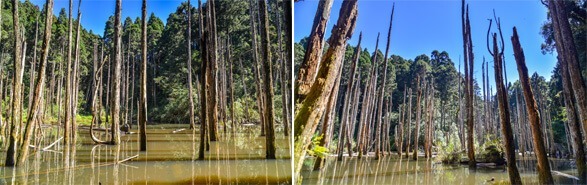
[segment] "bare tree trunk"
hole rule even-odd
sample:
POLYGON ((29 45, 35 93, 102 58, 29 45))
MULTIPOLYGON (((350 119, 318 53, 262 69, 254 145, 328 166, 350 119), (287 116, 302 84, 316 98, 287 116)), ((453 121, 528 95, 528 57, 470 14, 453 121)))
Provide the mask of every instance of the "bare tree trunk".
POLYGON ((412 158, 414 159, 412 160, 417 160, 418 154, 419 133, 421 120, 421 107, 422 107, 421 103, 422 87, 426 85, 421 84, 426 84, 425 80, 425 78, 423 83, 420 82, 421 76, 419 75, 418 74, 416 87, 417 89, 416 106, 416 120, 414 134, 414 145, 413 149, 414 149, 412 158))
POLYGON ((114 44, 115 48, 114 53, 115 58, 114 63, 114 69, 112 80, 112 98, 110 103, 111 125, 111 139, 110 144, 115 145, 120 144, 120 132, 119 128, 120 122, 120 105, 121 97, 120 99, 121 91, 121 76, 122 54, 122 50, 121 46, 122 42, 121 34, 122 30, 121 25, 121 0, 116 0, 115 15, 115 19, 114 44))
MULTIPOLYGON (((362 114, 359 120, 359 124, 360 131, 359 129, 358 144, 359 152, 358 157, 361 158, 365 152, 365 148, 366 139, 365 139, 369 132, 367 131, 368 127, 368 119, 370 111, 371 94, 372 78, 374 77, 376 62, 370 69, 369 75, 367 78, 365 88, 363 94, 362 106, 361 110, 362 114)), ((372 61, 376 61, 378 46, 380 33, 379 32, 376 41, 376 46, 375 51, 372 57, 372 61)))
POLYGON ((191 16, 192 18, 190 0, 187 1, 188 5, 188 13, 187 17, 188 21, 187 32, 187 50, 188 55, 187 62, 188 75, 187 73, 188 85, 189 107, 189 111, 190 129, 194 129, 195 127, 195 121, 193 96, 192 77, 192 67, 191 63, 192 59, 191 52, 191 16))
MULTIPOLYGON (((340 70, 337 75, 337 78, 331 91, 332 92, 329 98, 325 113, 325 115, 321 131, 321 135, 322 137, 319 142, 319 146, 325 147, 326 139, 332 137, 332 134, 328 131, 333 130, 330 128, 334 126, 336 114, 336 108, 339 90, 340 86, 340 82, 342 74, 342 70, 340 70)), ((343 143, 346 136, 345 131, 348 129, 346 125, 340 125, 341 131, 339 134, 338 151, 338 160, 342 160, 343 148, 343 143)), ((314 166, 314 170, 320 170, 325 159, 317 156, 314 166)), ((348 156, 352 155, 350 152, 348 156)))
POLYGON ((39 20, 38 19, 38 14, 35 21, 36 23, 35 30, 35 34, 34 43, 32 48, 33 52, 33 60, 30 61, 31 65, 30 70, 29 68, 30 76, 28 102, 28 106, 27 106, 29 110, 31 109, 32 105, 34 90, 35 75, 35 71, 37 59, 37 49, 38 41, 37 43, 38 37, 38 24, 39 20))
MULTIPOLYGON (((253 11, 254 6, 254 0, 250 0, 250 8, 249 8, 251 28, 252 40, 253 59, 255 60, 254 73, 255 71, 255 78, 257 93, 257 106, 261 115, 264 111, 263 107, 264 107, 263 97, 264 95, 262 87, 261 88, 262 81, 260 73, 260 69, 262 66, 258 58, 258 53, 259 55, 257 44, 257 37, 255 17, 255 11, 253 11)), ((263 117, 261 116, 260 120, 261 124, 261 136, 265 136, 265 121, 263 117)))
POLYGON ((207 141, 207 137, 208 110, 209 106, 207 104, 208 98, 207 89, 209 88, 208 81, 208 59, 209 59, 207 46, 208 28, 204 23, 203 12, 203 8, 201 4, 201 0, 198 0, 198 17, 199 27, 198 31, 199 37, 199 49, 201 58, 200 79, 200 109, 200 115, 199 113, 200 121, 200 139, 198 157, 199 160, 205 160, 205 154, 207 141))
POLYGON ((472 75, 473 71, 473 59, 471 34, 470 27, 468 5, 465 12, 465 1, 463 0, 461 9, 463 37, 463 43, 465 59, 465 88, 467 119, 467 152, 469 160, 469 169, 476 169, 476 164, 474 150, 474 139, 473 135, 474 131, 473 98, 473 79, 472 75))
POLYGON ((75 49, 74 48, 75 55, 72 78, 72 85, 71 85, 73 97, 71 97, 71 103, 72 101, 71 108, 72 112, 71 115, 71 126, 70 130, 71 132, 71 136, 70 136, 73 143, 75 143, 76 139, 75 141, 77 126, 76 117, 77 113, 78 91, 79 82, 78 77, 78 72, 80 50, 79 45, 80 39, 81 19, 81 15, 82 15, 80 10, 81 4, 81 0, 79 0, 78 7, 78 13, 77 20, 78 22, 76 30, 76 34, 75 49))
POLYGON ((72 18, 73 0, 69 0, 69 9, 68 18, 69 16, 68 37, 67 62, 66 71, 67 69, 66 75, 65 99, 65 109, 64 140, 64 144, 69 145, 71 138, 71 130, 72 110, 72 104, 71 100, 72 90, 71 74, 72 56, 72 36, 73 22, 72 18))
MULTIPOLYGON (((43 94, 43 92, 45 81, 45 72, 46 64, 48 59, 49 49, 51 37, 52 19, 53 17, 51 13, 53 8, 53 0, 47 0, 45 12, 50 12, 46 13, 45 26, 43 41, 43 45, 41 62, 39 67, 39 71, 37 75, 37 84, 35 84, 33 100, 29 107, 29 111, 21 146, 16 166, 21 166, 25 164, 25 161, 28 154, 30 141, 32 136, 32 126, 39 120, 36 120, 37 116, 40 112, 40 105, 43 94)), ((35 38, 35 44, 36 42, 36 36, 35 38)), ((38 28, 38 21, 37 26, 38 28)))
POLYGON ((510 120, 510 112, 508 104, 507 93, 506 89, 503 83, 502 65, 501 58, 502 60, 501 54, 498 50, 497 42, 496 38, 496 34, 493 34, 493 47, 494 69, 495 75, 498 100, 500 116, 501 128, 504 137, 504 141, 508 172, 511 184, 522 184, 521 178, 519 174, 518 169, 516 165, 515 159, 516 155, 514 150, 513 135, 510 120))
POLYGON ((324 107, 326 106, 327 100, 330 95, 330 90, 333 86, 336 78, 336 74, 340 68, 342 62, 339 60, 344 54, 346 42, 352 35, 355 26, 357 15, 357 0, 351 0, 349 1, 344 1, 341 7, 337 23, 329 40, 329 48, 325 54, 321 63, 322 64, 318 72, 317 80, 324 83, 314 83, 308 94, 309 95, 303 102, 295 117, 294 130, 294 137, 295 141, 294 156, 295 161, 294 166, 294 178, 300 179, 300 172, 305 156, 306 149, 310 144, 311 136, 314 132, 313 126, 318 124, 322 116, 324 107))
POLYGON ((325 33, 333 2, 333 0, 325 0, 319 2, 318 8, 315 15, 313 24, 308 41, 305 54, 297 76, 296 82, 295 93, 295 102, 300 103, 304 100, 310 91, 318 73, 318 70, 321 64, 320 62, 323 51, 325 33))
POLYGON ((528 74, 528 70, 525 63, 525 57, 521 46, 519 40, 516 28, 515 26, 513 29, 513 35, 511 38, 514 51, 514 54, 518 68, 518 70, 520 77, 520 81, 524 94, 526 102, 526 106, 529 117, 530 124, 533 135, 534 152, 535 152, 538 161, 537 168, 539 176, 539 180, 541 184, 553 184, 554 182, 550 171, 550 167, 547 156, 541 131, 541 122, 536 101, 532 93, 532 89, 530 86, 528 74))
POLYGON ((227 44, 227 61, 231 62, 230 63, 229 74, 229 83, 228 81, 230 92, 230 99, 231 105, 230 103, 231 119, 231 130, 234 135, 236 127, 235 123, 234 104, 235 106, 234 99, 234 95, 233 68, 233 62, 231 58, 230 47, 230 39, 228 39, 227 44))
MULTIPOLYGON (((141 31, 142 35, 141 39, 142 55, 141 54, 142 61, 141 65, 140 92, 139 106, 138 107, 139 129, 140 151, 146 151, 147 147, 146 129, 147 117, 147 55, 147 4, 146 0, 142 0, 142 16, 141 25, 142 29, 141 31)), ((193 105, 192 103, 191 117, 189 117, 193 119, 194 115, 193 110, 193 105)), ((190 25, 191 28, 191 13, 190 14, 190 25)), ((189 6, 189 11, 191 12, 191 5, 189 6)), ((191 72, 189 76, 191 78, 191 72)), ((190 81, 190 87, 191 85, 191 80, 190 81)), ((191 48, 189 52, 191 53, 191 48)), ((190 95, 190 100, 192 97, 190 95)), ((189 35, 191 36, 191 32, 189 35)), ((189 40, 191 41, 191 37, 189 40)), ((191 87, 190 90, 191 93, 191 87)))
POLYGON ((281 22, 280 15, 277 10, 278 10, 277 6, 276 5, 276 10, 278 26, 277 25, 278 33, 279 53, 281 60, 279 60, 280 62, 281 71, 280 73, 281 79, 281 83, 280 88, 281 86, 282 103, 283 109, 282 109, 284 129, 284 135, 287 137, 289 134, 290 117, 289 110, 290 108, 288 104, 288 96, 286 96, 292 92, 287 91, 287 81, 288 77, 286 74, 287 68, 285 68, 290 66, 284 64, 288 61, 287 60, 283 55, 284 51, 282 49, 282 41, 281 22))
POLYGON ((262 115, 265 117, 266 145, 266 159, 275 159, 275 144, 274 127, 273 98, 274 94, 273 91, 272 66, 271 52, 270 48, 269 27, 269 21, 267 9, 267 4, 265 0, 259 0, 260 5, 259 10, 261 22, 261 36, 263 56, 264 70, 264 76, 263 83, 264 81, 265 101, 265 111, 262 115))
MULTIPOLYGON (((21 124, 21 113, 22 109, 20 103, 19 104, 21 98, 20 93, 22 86, 22 76, 19 74, 24 72, 23 65, 21 61, 21 42, 19 18, 19 13, 18 4, 21 3, 17 0, 13 0, 12 3, 13 28, 14 38, 14 45, 13 61, 14 69, 13 82, 11 104, 12 108, 11 115, 11 120, 12 122, 10 128, 9 145, 5 161, 5 166, 15 166, 16 150, 18 140, 18 128, 21 124)), ((26 41, 25 46, 26 48, 26 41)))
POLYGON ((249 108, 248 103, 246 100, 246 98, 248 95, 247 89, 244 76, 246 76, 246 68, 243 67, 242 61, 239 57, 239 65, 242 71, 241 77, 242 79, 243 92, 244 92, 242 100, 244 105, 244 112, 245 110, 244 117, 245 121, 243 122, 248 122, 250 121, 249 112, 249 108))
POLYGON ((410 156, 409 155, 410 150, 411 134, 412 136, 411 131, 410 126, 411 128, 412 114, 412 90, 410 87, 408 90, 408 102, 409 100, 407 112, 408 118, 407 125, 407 129, 406 131, 408 135, 408 139, 406 143, 407 149, 405 152, 406 157, 410 156))
POLYGON ((382 85, 379 92, 378 113, 377 120, 378 124, 376 134, 376 143, 375 160, 378 160, 380 156, 381 144, 381 136, 383 121, 383 105, 385 88, 387 83, 386 84, 387 76, 387 68, 388 58, 390 39, 392 27, 393 18, 394 10, 394 5, 393 3, 389 26, 387 38, 386 50, 383 63, 383 68, 382 85))

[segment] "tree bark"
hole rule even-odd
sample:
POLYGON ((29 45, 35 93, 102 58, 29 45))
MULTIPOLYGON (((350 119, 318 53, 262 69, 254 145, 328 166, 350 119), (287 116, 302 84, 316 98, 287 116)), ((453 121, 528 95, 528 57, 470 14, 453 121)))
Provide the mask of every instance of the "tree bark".
POLYGON ((69 23, 68 30, 68 34, 67 65, 66 79, 65 100, 65 109, 64 140, 64 144, 69 145, 71 138, 71 122, 72 112, 71 107, 72 109, 71 103, 72 105, 71 98, 72 93, 71 71, 72 59, 71 61, 72 56, 71 51, 72 53, 72 32, 73 22, 72 18, 73 0, 69 0, 69 10, 68 17, 69 23))
POLYGON ((413 150, 414 148, 413 154, 412 156, 413 160, 417 160, 418 154, 418 153, 419 133, 421 120, 421 107, 422 107, 421 103, 422 87, 426 85, 421 84, 426 84, 425 79, 423 83, 420 82, 421 76, 419 75, 418 74, 416 87, 417 89, 416 106, 416 120, 414 134, 414 145, 413 150))
MULTIPOLYGON (((263 106, 264 108, 264 103, 263 99, 264 93, 262 92, 263 90, 261 85, 262 83, 262 78, 260 74, 260 68, 262 67, 262 63, 259 61, 258 56, 259 54, 257 44, 257 37, 255 15, 255 11, 253 11, 254 6, 255 8, 254 0, 250 0, 250 8, 249 8, 251 28, 252 42, 253 58, 255 62, 254 70, 255 74, 255 78, 257 94, 257 106, 261 115, 264 111, 263 106)), ((264 129, 265 121, 263 117, 264 116, 260 116, 261 130, 261 136, 265 136, 265 127, 264 129)))
POLYGON ((532 93, 532 89, 530 86, 528 74, 528 70, 526 66, 524 53, 522 48, 520 44, 517 32, 516 27, 513 28, 512 44, 520 78, 520 82, 524 93, 524 98, 526 102, 526 106, 527 110, 529 116, 528 117, 533 135, 534 152, 535 152, 538 161, 537 165, 537 169, 539 176, 539 182, 542 184, 553 184, 554 182, 551 174, 550 167, 547 156, 546 149, 544 145, 544 140, 542 136, 541 128, 542 128, 537 104, 533 94, 532 93))
POLYGON ((24 72, 23 65, 21 61, 21 43, 19 17, 19 13, 18 4, 21 2, 17 0, 13 0, 12 3, 13 4, 12 9, 13 22, 14 44, 13 42, 14 49, 13 58, 14 72, 11 103, 11 122, 9 140, 9 144, 5 161, 5 166, 15 166, 16 150, 18 140, 18 128, 21 124, 22 120, 21 115, 22 108, 20 103, 21 96, 20 92, 22 87, 22 77, 20 74, 24 72))
POLYGON ((313 85, 308 95, 304 100, 294 119, 294 137, 295 141, 294 156, 295 161, 294 166, 294 178, 301 180, 300 173, 303 162, 305 157, 306 149, 309 145, 314 132, 313 127, 318 124, 322 116, 324 107, 326 106, 327 100, 330 95, 330 90, 333 86, 336 78, 336 74, 340 69, 341 63, 340 59, 344 53, 347 40, 351 37, 354 30, 357 16, 357 0, 343 1, 339 15, 340 15, 336 25, 333 29, 329 42, 330 47, 323 57, 316 81, 313 85))
POLYGON ((111 127, 111 137, 110 144, 115 145, 120 144, 120 132, 119 128, 120 122, 121 84, 121 76, 122 54, 122 47, 121 49, 122 40, 121 35, 122 37, 121 18, 121 0, 116 0, 115 17, 115 29, 114 34, 115 44, 114 42, 115 49, 113 53, 115 57, 112 81, 112 98, 110 103, 111 127))
POLYGON ((265 107, 265 111, 263 115, 266 121, 265 125, 266 137, 266 159, 275 159, 275 145, 273 107, 273 99, 274 93, 273 93, 272 64, 272 59, 270 47, 269 28, 269 21, 267 9, 267 4, 265 0, 259 0, 260 5, 259 10, 261 22, 261 33, 262 49, 264 53, 263 59, 264 67, 264 75, 265 107))
POLYGON ((317 73, 320 66, 321 57, 323 52, 324 40, 325 32, 329 18, 333 1, 334 0, 325 0, 319 2, 318 8, 315 15, 313 24, 308 41, 305 54, 297 76, 295 92, 295 102, 300 103, 304 100, 310 91, 313 84, 316 78, 317 73))
POLYGON ((201 4, 201 0, 198 0, 198 15, 199 27, 198 31, 199 37, 199 48, 201 60, 200 79, 200 108, 200 139, 198 157, 199 160, 205 160, 205 155, 207 141, 207 137, 208 109, 207 100, 208 102, 208 97, 207 90, 209 86, 208 84, 208 66, 207 37, 208 31, 207 27, 204 23, 203 12, 203 8, 201 4))
POLYGON ((512 129, 510 121, 510 112, 508 104, 507 93, 506 89, 503 83, 502 64, 501 60, 502 58, 498 50, 497 42, 496 38, 496 34, 493 34, 493 45, 494 69, 495 75, 499 109, 500 115, 501 129, 504 137, 504 141, 507 164, 507 168, 511 184, 522 184, 521 178, 516 165, 515 159, 516 155, 514 149, 513 136, 512 129))
MULTIPOLYGON (((49 49, 51 37, 52 19, 53 17, 51 13, 46 13, 46 17, 45 22, 46 24, 44 32, 43 43, 42 57, 37 76, 37 82, 34 89, 34 95, 31 103, 29 107, 29 112, 21 145, 17 163, 16 166, 21 166, 25 164, 25 160, 29 150, 29 146, 32 134, 32 126, 37 122, 36 118, 40 111, 40 105, 43 94, 43 89, 45 82, 45 72, 46 64, 48 59, 49 49)), ((53 0, 46 0, 46 8, 45 12, 52 12, 53 6, 53 0)), ((38 22, 37 25, 38 28, 38 22)))
MULTIPOLYGON (((142 29, 141 31, 142 35, 142 44, 141 42, 142 50, 142 54, 141 75, 140 82, 141 80, 140 92, 140 96, 138 109, 139 127, 140 151, 146 151, 147 149, 146 125, 147 121, 147 52, 148 54, 147 47, 147 4, 146 0, 142 0, 142 21, 141 25, 142 29)), ((194 116, 193 111, 193 103, 191 109, 192 108, 191 116, 192 120, 194 116)), ((191 26, 191 13, 190 14, 190 24, 191 26)), ((191 11, 191 5, 189 10, 191 11)), ((189 76, 191 78, 191 72, 189 76)), ((190 81, 190 87, 191 85, 191 80, 190 81)), ((189 35, 191 36, 191 32, 189 35)), ((191 54, 191 48, 190 51, 191 54)))
POLYGON ((393 3, 389 26, 387 38, 386 51, 384 56, 383 67, 382 85, 379 92, 378 109, 377 120, 378 124, 376 134, 376 145, 375 158, 373 159, 377 160, 380 158, 381 142, 381 136, 382 128, 381 128, 384 122, 383 119, 384 115, 383 110, 383 104, 385 93, 384 95, 385 91, 387 77, 388 55, 389 51, 390 39, 392 27, 394 10, 394 5, 393 3))

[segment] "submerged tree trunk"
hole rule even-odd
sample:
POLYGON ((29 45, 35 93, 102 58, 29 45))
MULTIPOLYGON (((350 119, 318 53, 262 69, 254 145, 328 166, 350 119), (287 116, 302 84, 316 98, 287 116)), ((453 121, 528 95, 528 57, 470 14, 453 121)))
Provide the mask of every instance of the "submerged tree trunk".
POLYGON ((12 1, 13 6, 12 7, 13 25, 14 41, 13 45, 14 47, 13 60, 14 72, 11 103, 12 108, 11 113, 11 122, 9 140, 9 144, 5 161, 5 166, 15 166, 16 150, 18 140, 18 128, 21 124, 21 113, 22 109, 20 104, 22 83, 22 76, 19 74, 24 72, 24 66, 21 60, 21 43, 19 17, 19 12, 18 5, 21 1, 15 0, 12 1))
POLYGON ((121 0, 116 0, 115 18, 114 45, 115 49, 113 53, 115 57, 112 81, 112 98, 110 103, 111 127, 111 137, 110 144, 115 145, 120 144, 120 132, 119 128, 120 122, 120 106, 121 100, 120 96, 121 92, 121 76, 122 54, 122 50, 121 46, 122 42, 122 31, 120 19, 121 19, 121 0))
MULTIPOLYGON (((46 64, 48 59, 49 49, 51 38, 52 19, 53 17, 51 13, 46 13, 46 17, 45 22, 46 23, 43 41, 42 56, 39 68, 39 71, 36 78, 37 78, 34 90, 34 95, 31 103, 29 107, 29 112, 21 145, 18 159, 17 166, 21 166, 25 164, 25 161, 28 154, 30 141, 32 137, 32 127, 39 120, 36 120, 37 116, 40 112, 41 102, 45 81, 45 72, 46 64)), ((53 6, 53 0, 47 0, 45 12, 52 12, 53 6)))
POLYGON ((267 9, 267 4, 265 0, 259 0, 260 7, 259 7, 261 23, 261 37, 263 54, 264 71, 264 75, 265 107, 265 111, 263 115, 266 121, 265 125, 266 137, 266 159, 275 159, 275 145, 273 107, 273 97, 274 95, 273 90, 272 67, 272 60, 270 47, 269 28, 269 21, 267 9))
POLYGON ((207 140, 207 127, 208 119, 207 117, 208 113, 207 96, 208 98, 207 90, 209 86, 207 85, 208 79, 207 69, 208 65, 207 38, 208 30, 204 23, 203 12, 203 8, 201 4, 201 0, 198 0, 198 15, 199 27, 198 31, 199 37, 199 48, 201 60, 200 76, 199 80, 200 80, 200 115, 199 113, 200 121, 200 139, 198 155, 199 160, 205 160, 205 155, 207 140))
POLYGON ((333 0, 323 0, 325 1, 320 1, 314 19, 312 29, 309 36, 305 54, 297 76, 295 91, 295 103, 301 103, 306 97, 310 91, 316 77, 319 68, 321 64, 321 57, 323 52, 324 40, 325 32, 330 14, 333 0))
MULTIPOLYGON (((384 57, 383 63, 383 68, 382 85, 379 92, 378 109, 377 120, 378 124, 376 134, 376 141, 375 160, 378 160, 380 156, 381 144, 381 136, 382 128, 381 128, 384 122, 383 116, 384 118, 383 106, 384 96, 386 84, 387 76, 388 57, 390 40, 391 32, 392 28, 394 9, 394 4, 393 3, 390 21, 387 38, 386 51, 384 57)), ((389 133, 384 133, 387 134, 389 133)))
POLYGON ((421 116, 421 107, 422 107, 421 103, 422 87, 426 85, 422 85, 422 84, 426 84, 425 79, 423 83, 421 83, 420 79, 422 78, 418 74, 416 87, 417 89, 416 106, 416 120, 414 134, 414 139, 413 154, 412 156, 413 160, 417 160, 418 154, 419 132, 420 128, 421 116))
POLYGON ((498 50, 497 42, 496 38, 496 34, 493 34, 493 46, 494 68, 495 75, 499 109, 500 115, 501 128, 504 138, 504 142, 507 165, 508 172, 511 184, 522 184, 521 178, 516 165, 516 155, 514 149, 513 136, 512 129, 510 121, 510 112, 508 104, 507 93, 506 89, 503 83, 502 64, 501 60, 502 58, 498 50))
POLYGON ((344 1, 341 7, 338 20, 336 25, 333 29, 332 34, 329 40, 329 48, 325 54, 321 63, 316 81, 321 83, 314 83, 308 95, 297 112, 294 121, 294 138, 295 142, 294 151, 294 178, 300 179, 300 172, 305 157, 306 149, 310 144, 311 138, 315 130, 311 129, 322 119, 323 110, 326 105, 331 92, 329 90, 333 87, 337 72, 340 68, 342 62, 340 60, 344 53, 347 40, 351 37, 354 30, 357 16, 357 0, 351 0, 349 1, 344 1))
POLYGON ((71 73, 71 68, 72 62, 71 60, 72 56, 71 51, 72 53, 72 30, 73 26, 72 15, 73 4, 72 0, 69 0, 69 9, 68 18, 69 22, 68 31, 68 37, 67 62, 67 66, 66 78, 65 100, 65 114, 64 119, 65 117, 64 124, 64 144, 69 145, 71 137, 71 126, 72 108, 71 95, 73 94, 72 90, 71 73))
POLYGON ((190 129, 194 129, 195 127, 195 121, 193 96, 192 77, 192 67, 191 60, 192 62, 191 47, 191 16, 192 18, 190 0, 188 0, 187 3, 189 8, 188 9, 187 20, 188 18, 187 35, 187 55, 188 53, 187 62, 187 68, 188 70, 187 75, 188 89, 189 111, 190 129))
POLYGON ((542 127, 537 105, 529 83, 528 70, 525 63, 525 57, 521 46, 519 40, 516 28, 515 26, 513 29, 513 35, 511 38, 515 57, 520 78, 520 82, 524 93, 524 99, 525 97, 527 111, 529 116, 528 117, 533 135, 534 152, 535 152, 538 161, 537 165, 537 169, 539 177, 539 182, 542 184, 553 184, 554 182, 551 173, 550 167, 547 156, 546 149, 544 145, 544 140, 542 136, 541 129, 542 127))
MULTIPOLYGON (((147 4, 146 0, 142 0, 142 18, 141 23, 142 31, 141 29, 142 37, 141 35, 142 43, 141 41, 142 52, 141 59, 142 57, 140 80, 140 96, 138 110, 138 114, 140 147, 140 151, 146 151, 147 147, 146 129, 147 117, 147 51, 147 4)), ((193 111, 193 103, 191 109, 192 108, 191 116, 192 120, 194 116, 193 111)), ((190 14, 190 21, 191 19, 191 12, 190 14)), ((191 78, 191 72, 189 76, 191 78)), ((190 81, 190 87, 191 85, 191 80, 190 81)), ((191 93, 191 87, 190 90, 191 93)))

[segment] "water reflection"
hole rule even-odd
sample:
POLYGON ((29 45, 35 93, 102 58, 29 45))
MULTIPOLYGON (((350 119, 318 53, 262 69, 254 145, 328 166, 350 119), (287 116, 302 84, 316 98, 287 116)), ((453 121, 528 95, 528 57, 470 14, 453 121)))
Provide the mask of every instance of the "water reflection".
MULTIPOLYGON (((116 146, 104 145, 96 145, 90 140, 88 131, 83 129, 79 132, 76 145, 66 146, 59 142, 44 151, 43 148, 50 145, 60 138, 58 132, 44 132, 45 136, 38 141, 35 148, 26 165, 16 168, 0 167, 0 184, 151 184, 198 184, 207 183, 284 184, 291 183, 291 166, 289 150, 289 140, 276 134, 277 160, 265 160, 264 138, 255 133, 249 134, 236 134, 222 137, 221 142, 210 142, 210 151, 206 153, 206 160, 197 160, 197 153, 199 149, 199 136, 197 131, 189 130, 173 133, 178 127, 170 124, 148 128, 148 152, 139 152, 138 134, 121 135, 121 144, 116 146)), ((108 137, 105 133, 99 137, 108 137)))
MULTIPOLYGON (((327 158, 324 165, 323 170, 313 172, 309 166, 304 166, 302 174, 303 176, 303 184, 335 185, 344 184, 447 184, 492 184, 510 182, 505 167, 478 167, 477 170, 469 170, 467 165, 446 165, 422 158, 416 161, 405 158, 401 158, 396 155, 389 155, 376 160, 369 158, 346 157, 341 161, 337 161, 336 156, 327 158)), ((524 184, 538 184, 538 179, 536 171, 536 161, 532 159, 524 158, 518 160, 518 165, 524 184)), ((551 163, 554 170, 573 175, 577 174, 576 169, 571 169, 570 160, 551 159, 551 163)), ((558 176, 554 176, 556 184, 578 184, 579 182, 575 180, 558 176)), ((308 161, 314 160, 309 157, 308 161)))

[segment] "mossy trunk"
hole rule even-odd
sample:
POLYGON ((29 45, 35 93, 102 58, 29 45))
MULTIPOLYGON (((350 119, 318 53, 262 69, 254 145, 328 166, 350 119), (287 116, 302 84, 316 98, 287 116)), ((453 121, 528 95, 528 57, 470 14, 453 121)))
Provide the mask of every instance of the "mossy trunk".
POLYGON ((352 35, 354 30, 358 11, 357 6, 357 0, 343 1, 339 14, 340 15, 336 25, 333 29, 332 34, 329 40, 329 48, 322 59, 316 80, 306 98, 297 112, 294 121, 294 138, 295 142, 294 151, 294 176, 301 184, 301 178, 300 174, 307 148, 311 143, 311 138, 314 133, 314 129, 321 119, 330 93, 336 79, 336 75, 340 69, 341 63, 341 59, 344 54, 346 42, 352 35))

